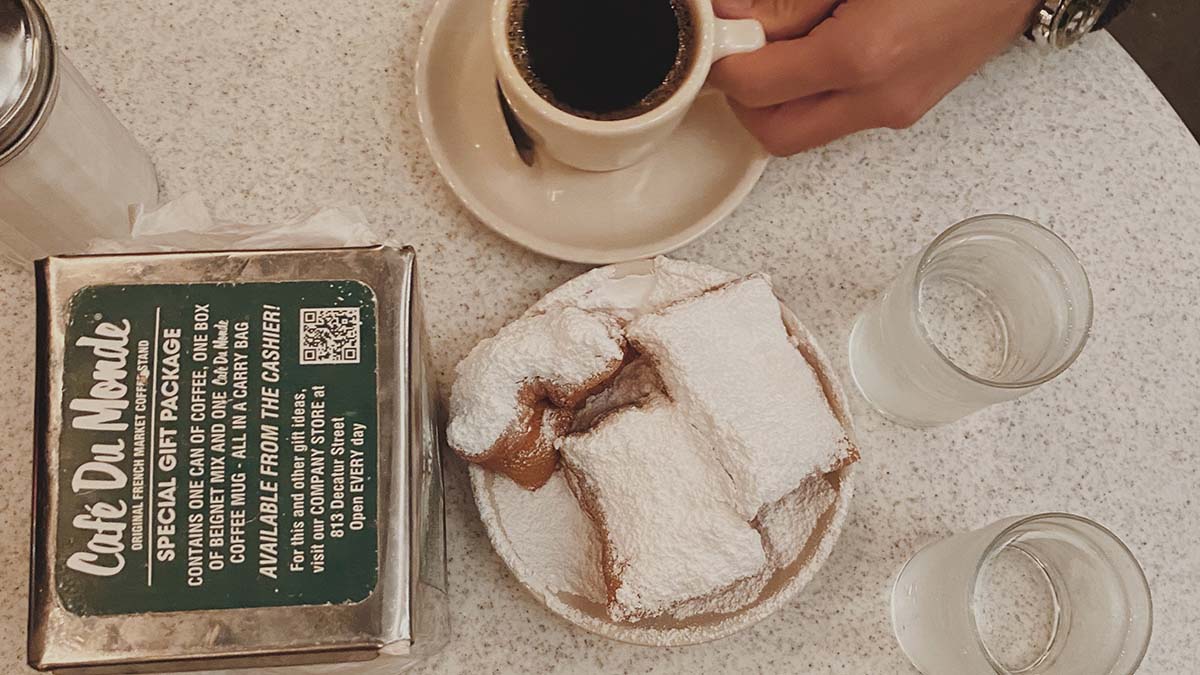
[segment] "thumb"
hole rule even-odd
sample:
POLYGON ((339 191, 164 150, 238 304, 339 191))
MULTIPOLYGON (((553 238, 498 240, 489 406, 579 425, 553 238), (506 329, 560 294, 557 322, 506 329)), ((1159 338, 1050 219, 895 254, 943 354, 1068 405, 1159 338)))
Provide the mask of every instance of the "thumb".
POLYGON ((714 11, 719 17, 733 19, 755 18, 762 23, 768 39, 773 40, 790 39, 803 36, 830 15, 840 0, 712 0, 714 11))

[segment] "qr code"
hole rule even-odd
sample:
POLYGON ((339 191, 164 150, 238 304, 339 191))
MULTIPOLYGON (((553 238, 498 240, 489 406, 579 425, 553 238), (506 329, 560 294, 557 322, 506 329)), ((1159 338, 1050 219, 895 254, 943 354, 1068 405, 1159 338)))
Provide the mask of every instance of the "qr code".
POLYGON ((339 307, 337 308, 305 308, 300 311, 300 364, 305 365, 323 365, 360 363, 360 312, 358 307, 339 307))

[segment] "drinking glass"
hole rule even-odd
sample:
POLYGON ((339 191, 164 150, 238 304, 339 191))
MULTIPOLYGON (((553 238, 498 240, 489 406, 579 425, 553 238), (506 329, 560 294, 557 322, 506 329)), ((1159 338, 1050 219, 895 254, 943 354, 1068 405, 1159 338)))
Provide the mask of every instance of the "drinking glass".
POLYGON ((1052 231, 1032 221, 1011 215, 981 215, 953 225, 907 262, 896 280, 857 317, 849 340, 850 365, 854 381, 869 403, 887 417, 907 426, 922 427, 948 423, 991 404, 1016 398, 1061 374, 1079 355, 1088 337, 1092 319, 1092 295, 1086 273, 1069 246, 1052 231))
POLYGON ((21 264, 53 254, 82 252, 91 240, 129 236, 132 208, 139 204, 151 209, 158 201, 159 184, 150 157, 69 60, 56 39, 45 10, 37 0, 0 0, 0 257, 21 264))
POLYGON ((974 673, 1084 675, 1127 675, 1135 672, 1146 651, 1151 634, 1152 614, 1150 590, 1141 568, 1129 549, 1110 531, 1088 519, 1060 512, 1004 519, 978 530, 955 535, 922 548, 901 569, 892 592, 893 629, 903 651, 922 674, 931 675, 974 673))

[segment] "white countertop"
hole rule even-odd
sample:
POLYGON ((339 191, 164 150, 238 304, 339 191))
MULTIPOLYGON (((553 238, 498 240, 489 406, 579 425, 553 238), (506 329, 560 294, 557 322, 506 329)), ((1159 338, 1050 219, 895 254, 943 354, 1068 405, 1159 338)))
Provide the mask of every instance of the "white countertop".
MULTIPOLYGON (((1045 58, 1022 46, 986 67, 911 130, 871 132, 771 166, 746 203, 715 231, 676 255, 739 271, 766 270, 782 296, 811 327, 846 377, 845 343, 852 318, 918 247, 955 221, 980 212, 1015 212, 1052 226, 1076 249, 1092 277, 1096 306, 1095 334, 1080 360, 1060 379, 1019 400, 934 431, 913 431, 886 422, 853 396, 863 457, 850 521, 830 559, 811 585, 783 611, 738 635, 711 644, 678 650, 632 647, 587 634, 546 611, 513 580, 487 542, 460 460, 446 458, 453 643, 428 666, 428 672, 596 671, 913 673, 892 638, 887 609, 889 586, 899 565, 923 543, 1006 516, 1059 509, 1093 517, 1122 536, 1144 564, 1155 598, 1154 636, 1141 673, 1188 673, 1200 648, 1200 458, 1196 395, 1200 372, 1200 147, 1136 65, 1107 35, 1095 35, 1078 49, 1045 58)), ((527 253, 490 233, 468 215, 438 177, 417 129, 410 83, 417 40, 429 1, 378 1, 204 2, 45 0, 70 57, 155 158, 166 198, 199 189, 221 219, 272 222, 295 218, 326 204, 357 204, 398 243, 415 245, 423 271, 434 364, 445 392, 457 359, 545 292, 584 269, 527 253)), ((21 672, 24 663, 34 310, 31 277, 14 270, 0 273, 7 324, 0 328, 0 374, 10 385, 0 407, 0 525, 0 578, 10 593, 0 607, 0 672, 21 672)))

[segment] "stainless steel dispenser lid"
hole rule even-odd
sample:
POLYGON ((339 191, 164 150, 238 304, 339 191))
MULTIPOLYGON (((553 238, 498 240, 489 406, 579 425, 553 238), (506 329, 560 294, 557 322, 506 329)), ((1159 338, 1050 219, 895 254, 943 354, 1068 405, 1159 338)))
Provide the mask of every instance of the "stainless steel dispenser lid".
POLYGON ((36 0, 0 0, 0 165, 20 152, 40 128, 41 124, 52 105, 56 87, 56 54, 52 32, 44 10, 36 0))

